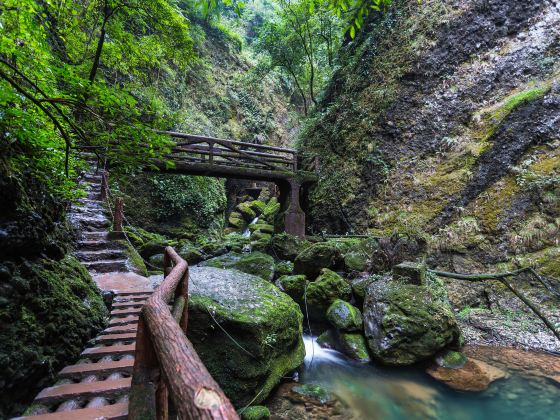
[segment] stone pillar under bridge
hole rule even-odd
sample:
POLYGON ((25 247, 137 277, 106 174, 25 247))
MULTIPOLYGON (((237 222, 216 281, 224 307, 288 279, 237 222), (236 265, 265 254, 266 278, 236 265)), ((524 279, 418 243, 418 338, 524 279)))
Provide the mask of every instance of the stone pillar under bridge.
POLYGON ((294 178, 292 178, 285 182, 279 183, 281 210, 284 217, 284 232, 301 237, 305 237, 305 214, 300 205, 300 199, 301 183, 294 178))

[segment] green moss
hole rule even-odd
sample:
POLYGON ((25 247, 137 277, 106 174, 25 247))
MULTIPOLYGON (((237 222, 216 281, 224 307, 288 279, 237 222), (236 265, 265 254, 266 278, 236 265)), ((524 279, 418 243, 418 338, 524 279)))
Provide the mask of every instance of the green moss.
POLYGON ((321 403, 321 404, 325 404, 329 402, 334 401, 334 397, 322 387, 318 385, 312 384, 303 384, 305 385, 294 386, 292 389, 293 392, 300 394, 313 399, 321 403))
POLYGON ((236 269, 243 272, 256 275, 266 280, 271 281, 274 275, 274 269, 275 265, 272 257, 266 254, 259 252, 254 252, 246 254, 240 254, 231 252, 208 260, 202 264, 206 266, 218 268, 229 268, 236 269))
POLYGON ((287 294, 298 303, 302 304, 304 300, 303 297, 308 283, 309 283, 304 275, 286 275, 279 278, 275 283, 278 288, 287 294))
POLYGON ((121 242, 125 250, 125 252, 135 271, 139 274, 143 276, 148 276, 148 271, 146 265, 143 259, 136 249, 126 240, 121 242))
POLYGON ((345 300, 350 300, 352 291, 348 283, 336 273, 328 269, 321 269, 321 275, 315 281, 311 282, 307 288, 307 302, 309 311, 309 315, 312 319, 323 320, 330 305, 338 299, 345 300))
POLYGON ((363 323, 362 315, 359 309, 347 302, 337 299, 331 305, 328 309, 326 315, 327 319, 331 324, 334 327, 341 331, 361 331, 363 323))
POLYGON ((245 409, 240 411, 239 414, 242 420, 268 420, 270 417, 270 412, 268 408, 264 406, 250 406, 245 409))
POLYGON ((341 333, 339 336, 340 346, 341 351, 349 357, 351 358, 365 363, 370 361, 370 358, 366 342, 364 336, 360 333, 341 333))

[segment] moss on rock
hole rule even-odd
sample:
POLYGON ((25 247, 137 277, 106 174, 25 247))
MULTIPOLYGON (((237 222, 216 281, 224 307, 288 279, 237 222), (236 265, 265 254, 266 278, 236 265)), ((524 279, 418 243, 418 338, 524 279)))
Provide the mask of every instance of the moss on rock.
POLYGON ((304 275, 286 275, 279 278, 276 282, 276 286, 281 290, 287 294, 299 304, 303 303, 305 290, 307 284, 309 283, 304 275))
POLYGON ((302 364, 305 353, 302 338, 302 314, 297 304, 289 297, 272 284, 258 277, 233 270, 223 270, 207 267, 192 267, 191 272, 191 284, 189 306, 189 318, 190 324, 188 335, 205 365, 236 407, 241 407, 250 402, 258 403, 265 399, 274 386, 289 372, 302 364))
POLYGON ((269 409, 265 406, 251 406, 246 408, 239 413, 241 420, 268 420, 270 417, 270 413, 269 409))
POLYGON ((296 258, 294 262, 294 269, 297 274, 305 274, 310 279, 316 278, 319 274, 322 268, 326 268, 333 269, 341 265, 342 259, 341 244, 334 241, 330 241, 328 242, 318 243, 311 246, 302 251, 296 258))
POLYGON ((306 248, 309 247, 309 243, 296 236, 285 233, 273 235, 267 251, 278 259, 294 261, 297 256, 306 248))
POLYGON ((335 272, 325 268, 321 270, 321 275, 313 282, 311 282, 307 288, 307 301, 309 312, 309 316, 314 319, 320 320, 324 319, 326 312, 330 305, 338 299, 345 300, 350 300, 352 291, 351 288, 347 282, 335 272))
POLYGON ((362 315, 359 309, 349 303, 339 299, 336 299, 330 306, 327 311, 326 316, 331 325, 341 331, 345 331, 349 332, 362 330, 363 324, 362 315))
POLYGON ((370 362, 370 358, 365 338, 361 333, 340 333, 339 335, 340 351, 344 353, 347 356, 355 360, 365 363, 370 362))

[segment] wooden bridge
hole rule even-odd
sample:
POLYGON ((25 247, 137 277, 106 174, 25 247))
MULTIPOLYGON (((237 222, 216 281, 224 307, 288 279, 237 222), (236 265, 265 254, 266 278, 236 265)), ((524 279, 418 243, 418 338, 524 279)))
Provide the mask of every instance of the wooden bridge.
POLYGON ((315 174, 301 169, 297 154, 294 149, 277 147, 175 132, 160 132, 175 139, 175 144, 170 153, 164 156, 165 160, 156 160, 155 163, 160 171, 183 174, 242 179, 274 182, 278 185, 280 192, 281 211, 285 213, 284 226, 285 232, 304 237, 305 231, 305 215, 300 205, 300 193, 303 185, 317 181, 315 174))

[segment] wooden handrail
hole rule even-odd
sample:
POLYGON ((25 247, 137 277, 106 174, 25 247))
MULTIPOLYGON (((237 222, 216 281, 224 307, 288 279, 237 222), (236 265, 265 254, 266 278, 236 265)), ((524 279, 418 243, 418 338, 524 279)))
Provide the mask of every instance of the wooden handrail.
POLYGON ((168 405, 170 397, 178 419, 238 419, 237 413, 229 400, 207 370, 186 335, 188 319, 188 264, 170 247, 166 247, 164 257, 164 280, 143 306, 139 321, 136 343, 136 350, 129 407, 129 419, 167 419, 170 411, 168 405), (173 301, 173 310, 167 306, 173 301))

